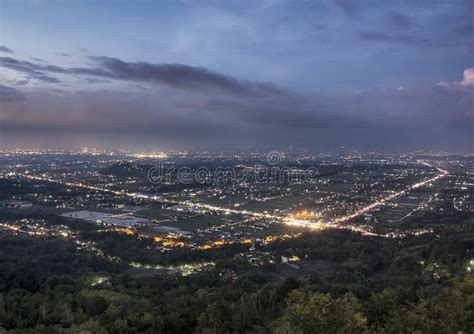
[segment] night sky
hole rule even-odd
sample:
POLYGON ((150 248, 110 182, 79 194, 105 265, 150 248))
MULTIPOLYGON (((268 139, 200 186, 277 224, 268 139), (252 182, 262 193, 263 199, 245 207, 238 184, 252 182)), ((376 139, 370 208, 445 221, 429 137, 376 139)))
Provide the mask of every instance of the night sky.
POLYGON ((474 0, 409 0, 395 1, 365 0, 304 0, 207 1, 203 0, 143 1, 94 1, 0 0, 0 148, 73 148, 87 146, 142 149, 189 148, 297 147, 326 151, 336 150, 342 146, 363 150, 404 151, 420 149, 472 152, 474 116, 474 0))

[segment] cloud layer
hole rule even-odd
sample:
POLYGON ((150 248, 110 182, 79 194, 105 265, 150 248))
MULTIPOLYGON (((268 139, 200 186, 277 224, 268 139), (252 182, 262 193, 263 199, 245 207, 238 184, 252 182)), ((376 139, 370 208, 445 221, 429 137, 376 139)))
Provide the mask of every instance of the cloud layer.
POLYGON ((94 134, 121 135, 123 139, 114 143, 119 147, 126 136, 156 138, 163 142, 188 144, 225 145, 230 142, 288 145, 294 144, 319 147, 351 144, 363 147, 372 147, 373 143, 388 147, 416 146, 419 142, 429 143, 433 135, 443 134, 447 146, 465 145, 472 134, 474 94, 474 68, 466 69, 462 81, 408 89, 370 89, 362 91, 333 94, 296 94, 273 85, 240 80, 202 68, 178 64, 152 64, 144 62, 128 63, 117 58, 91 57, 92 66, 67 68, 22 61, 3 56, 2 63, 6 68, 42 82, 55 83, 61 81, 52 75, 61 75, 63 81, 70 77, 97 78, 90 83, 106 81, 143 85, 133 90, 112 90, 108 89, 71 91, 65 90, 38 89, 25 94, 11 87, 0 86, 0 100, 2 111, 0 127, 6 134, 25 133, 29 134, 53 132, 62 135, 82 137, 94 134))
POLYGON ((239 80, 230 76, 214 72, 202 67, 195 67, 182 64, 153 64, 145 62, 126 62, 119 59, 101 56, 103 57, 90 57, 94 65, 90 67, 67 68, 51 65, 45 65, 19 60, 9 57, 0 57, 0 65, 5 68, 21 72, 32 78, 48 83, 60 83, 54 74, 78 75, 138 82, 160 84, 183 90, 206 91, 211 91, 237 95, 245 95, 259 97, 274 95, 291 94, 286 91, 268 83, 259 83, 243 80, 239 80))

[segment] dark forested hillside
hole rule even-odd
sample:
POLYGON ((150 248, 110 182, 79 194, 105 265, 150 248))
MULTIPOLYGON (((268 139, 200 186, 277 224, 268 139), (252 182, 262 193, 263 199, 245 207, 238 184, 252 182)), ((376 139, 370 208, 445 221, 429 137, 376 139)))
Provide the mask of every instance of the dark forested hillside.
MULTIPOLYGON (((187 276, 151 270, 131 271, 125 259, 134 259, 133 249, 146 247, 143 240, 114 233, 92 233, 84 229, 87 224, 74 225, 86 240, 92 238, 102 253, 79 250, 76 246, 59 238, 22 235, 11 235, 10 231, 0 232, 0 328, 11 333, 208 333, 404 333, 412 332, 471 333, 474 326, 474 279, 469 272, 474 236, 470 221, 458 215, 452 223, 436 221, 439 217, 431 216, 414 224, 432 224, 440 234, 400 239, 373 238, 350 232, 330 231, 303 234, 300 238, 269 244, 262 250, 284 255, 291 249, 293 254, 333 264, 332 270, 321 270, 297 277, 282 277, 275 267, 257 267, 235 260, 234 255, 242 251, 242 246, 235 245, 193 255, 193 261, 215 261, 215 267, 187 276), (112 255, 123 260, 113 262, 112 255)), ((178 264, 191 259, 178 251, 157 254, 153 261, 178 264)), ((135 259, 149 255, 136 253, 135 259)))

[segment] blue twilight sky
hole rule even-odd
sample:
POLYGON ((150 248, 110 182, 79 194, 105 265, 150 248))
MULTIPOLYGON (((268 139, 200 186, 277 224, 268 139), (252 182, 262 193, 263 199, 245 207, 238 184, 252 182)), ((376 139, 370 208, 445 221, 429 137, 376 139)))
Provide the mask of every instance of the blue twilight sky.
POLYGON ((326 149, 349 144, 362 148, 410 149, 421 147, 437 149, 469 150, 472 146, 474 67, 474 0, 404 0, 398 1, 352 0, 148 1, 94 1, 0 0, 0 134, 4 146, 59 145, 53 138, 68 136, 63 142, 66 146, 101 143, 118 147, 214 145, 295 144, 326 149))

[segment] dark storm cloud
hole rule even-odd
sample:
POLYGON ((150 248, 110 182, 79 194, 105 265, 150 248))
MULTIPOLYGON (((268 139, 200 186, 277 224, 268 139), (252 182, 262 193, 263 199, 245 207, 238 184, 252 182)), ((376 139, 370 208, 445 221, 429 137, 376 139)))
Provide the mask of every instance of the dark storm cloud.
POLYGON ((76 68, 70 69, 70 73, 89 75, 114 79, 163 84, 173 87, 186 90, 211 90, 220 91, 235 95, 240 95, 261 96, 287 94, 287 92, 271 84, 263 83, 257 83, 239 80, 230 76, 211 71, 203 67, 196 67, 180 64, 155 64, 144 62, 126 62, 117 58, 101 57, 90 57, 98 66, 93 68, 76 68))
POLYGON ((2 52, 9 53, 13 53, 13 51, 7 47, 5 46, 0 45, 0 51, 2 52))
POLYGON ((394 26, 402 28, 410 28, 412 23, 411 24, 411 20, 407 16, 396 11, 391 11, 386 14, 386 17, 389 23, 394 26))
POLYGON ((44 72, 55 72, 64 73, 65 71, 58 67, 54 66, 44 66, 36 64, 26 61, 20 61, 10 57, 0 57, 0 66, 6 68, 20 72, 25 74, 32 78, 36 79, 43 82, 50 83, 57 83, 61 82, 58 79, 47 74, 44 72))
POLYGON ((227 75, 215 72, 203 67, 197 67, 181 64, 154 64, 146 62, 126 62, 117 58, 103 57, 89 57, 94 63, 94 67, 66 68, 50 65, 35 64, 27 61, 20 61, 10 57, 0 57, 0 66, 24 73, 43 82, 58 83, 58 79, 51 76, 50 73, 90 76, 103 78, 157 84, 161 84, 178 89, 208 92, 212 91, 225 93, 233 95, 263 97, 275 95, 280 96, 294 94, 269 83, 260 83, 237 79, 227 75))
POLYGON ((16 89, 7 86, 1 85, 0 86, 0 103, 3 102, 14 102, 26 100, 24 94, 20 91, 16 89))

